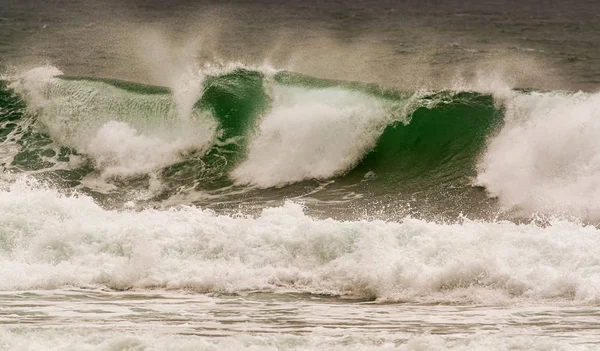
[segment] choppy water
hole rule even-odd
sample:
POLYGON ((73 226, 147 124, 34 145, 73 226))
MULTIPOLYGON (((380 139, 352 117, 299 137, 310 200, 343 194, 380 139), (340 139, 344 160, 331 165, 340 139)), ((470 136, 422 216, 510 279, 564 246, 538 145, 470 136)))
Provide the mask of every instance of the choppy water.
POLYGON ((244 2, 225 5, 201 1, 71 2, 67 3, 30 1, 5 3, 0 21, 0 278, 0 350, 186 350, 209 349, 592 350, 598 348, 600 285, 600 126, 596 20, 599 8, 594 2, 418 2, 393 3, 369 1, 313 3, 244 2))

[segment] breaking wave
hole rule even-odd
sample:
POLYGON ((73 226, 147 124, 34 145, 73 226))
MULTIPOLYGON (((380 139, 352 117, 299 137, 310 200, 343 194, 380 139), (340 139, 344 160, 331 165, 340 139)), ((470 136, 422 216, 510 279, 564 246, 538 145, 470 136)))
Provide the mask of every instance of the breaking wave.
MULTIPOLYGON (((103 192, 103 188, 90 185, 102 183, 113 190, 127 184, 132 188, 152 188, 153 178, 158 184, 148 198, 166 199, 187 191, 214 191, 220 189, 284 189, 308 182, 322 183, 332 180, 358 194, 398 194, 400 201, 422 197, 437 203, 451 197, 447 206, 477 207, 481 203, 528 216, 537 213, 558 214, 593 220, 600 218, 600 196, 597 192, 600 176, 599 143, 600 126, 597 116, 598 94, 515 90, 496 95, 471 91, 405 92, 368 84, 325 80, 285 71, 254 70, 240 65, 227 70, 198 72, 197 83, 201 88, 182 91, 110 79, 65 76, 54 67, 40 67, 2 82, 0 119, 4 166, 17 172, 34 173, 68 187, 103 192), (182 112, 182 105, 198 89, 199 95, 190 112, 182 112), (490 198, 477 195, 477 186, 484 187, 490 198)), ((286 198, 284 190, 277 194, 286 198)))

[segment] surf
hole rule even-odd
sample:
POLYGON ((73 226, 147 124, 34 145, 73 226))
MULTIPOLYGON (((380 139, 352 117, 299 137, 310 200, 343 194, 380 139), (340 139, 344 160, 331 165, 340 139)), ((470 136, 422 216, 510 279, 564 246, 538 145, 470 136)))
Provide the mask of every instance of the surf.
POLYGON ((21 177, 13 183, 3 183, 0 192, 0 215, 4 221, 0 233, 0 272, 3 277, 0 287, 4 291, 68 288, 105 288, 118 291, 158 289, 223 294, 242 294, 246 292, 305 293, 374 300, 425 303, 455 303, 516 304, 525 300, 563 303, 594 304, 598 302, 598 274, 595 270, 598 254, 598 228, 556 219, 546 225, 464 220, 454 224, 441 224, 408 217, 398 222, 356 220, 352 221, 320 220, 309 217, 301 205, 289 202, 280 207, 264 208, 257 217, 220 215, 209 209, 187 206, 178 209, 104 210, 89 196, 79 194, 65 195, 34 180, 21 177))

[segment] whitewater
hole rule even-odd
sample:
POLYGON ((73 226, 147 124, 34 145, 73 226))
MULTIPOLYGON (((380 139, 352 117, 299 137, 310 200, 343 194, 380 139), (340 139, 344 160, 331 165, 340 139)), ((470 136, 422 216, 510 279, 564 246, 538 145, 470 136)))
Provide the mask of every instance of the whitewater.
POLYGON ((0 350, 38 350, 395 349, 404 350, 594 350, 600 344, 598 316, 600 299, 600 156, 599 93, 514 89, 494 81, 461 83, 444 90, 405 90, 358 82, 324 79, 291 71, 238 64, 199 66, 164 87, 114 79, 65 75, 58 67, 46 65, 5 75, 0 84, 0 158, 3 170, 0 180, 0 350))

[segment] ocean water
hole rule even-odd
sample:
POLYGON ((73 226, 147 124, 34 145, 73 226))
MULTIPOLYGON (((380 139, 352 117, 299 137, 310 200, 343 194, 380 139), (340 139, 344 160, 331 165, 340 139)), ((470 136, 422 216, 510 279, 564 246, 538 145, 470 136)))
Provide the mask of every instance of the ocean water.
POLYGON ((265 1, 16 1, 4 0, 0 20, 0 350, 373 350, 595 350, 600 348, 600 68, 600 32, 596 28, 600 7, 593 1, 316 1, 293 2, 265 1))

